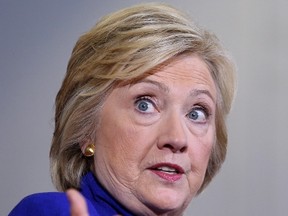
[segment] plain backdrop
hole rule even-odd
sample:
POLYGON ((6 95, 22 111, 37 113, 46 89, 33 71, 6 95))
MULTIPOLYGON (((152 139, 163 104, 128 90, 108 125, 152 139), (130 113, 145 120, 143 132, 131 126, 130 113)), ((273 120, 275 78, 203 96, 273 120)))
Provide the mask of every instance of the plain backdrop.
MULTIPOLYGON (((288 44, 288 0, 171 0, 162 2, 169 3, 189 13, 197 23, 216 33, 237 63, 238 71, 238 91, 234 106, 228 121, 230 138, 227 159, 220 172, 208 188, 193 201, 185 215, 226 216, 280 216, 288 214, 288 140, 288 99, 287 95, 288 89, 287 56, 288 44)), ((144 1, 125 0, 80 0, 45 1, 31 0, 0 0, 0 150, 0 215, 5 215, 25 196, 35 192, 55 190, 50 180, 48 155, 53 128, 54 99, 62 81, 71 51, 78 37, 93 26, 100 17, 110 12, 144 1)))

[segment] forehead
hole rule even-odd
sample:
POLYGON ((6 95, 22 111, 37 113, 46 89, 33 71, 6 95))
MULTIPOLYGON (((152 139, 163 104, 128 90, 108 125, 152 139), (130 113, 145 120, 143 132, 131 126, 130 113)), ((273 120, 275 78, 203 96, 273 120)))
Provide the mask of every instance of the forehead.
POLYGON ((208 90, 215 99, 216 97, 216 88, 215 83, 212 77, 208 67, 206 63, 199 57, 195 55, 190 55, 188 56, 180 56, 165 63, 153 69, 153 70, 146 74, 147 75, 145 79, 152 80, 163 83, 167 85, 177 86, 182 89, 186 87, 190 89, 192 88, 196 88, 208 90))

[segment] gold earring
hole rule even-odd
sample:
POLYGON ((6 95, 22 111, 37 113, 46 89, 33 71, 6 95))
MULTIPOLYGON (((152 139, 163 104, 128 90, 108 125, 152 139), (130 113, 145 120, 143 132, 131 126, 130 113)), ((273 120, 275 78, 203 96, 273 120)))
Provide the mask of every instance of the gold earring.
POLYGON ((84 155, 87 157, 90 157, 94 155, 95 145, 94 144, 91 144, 87 145, 87 147, 85 149, 84 155))

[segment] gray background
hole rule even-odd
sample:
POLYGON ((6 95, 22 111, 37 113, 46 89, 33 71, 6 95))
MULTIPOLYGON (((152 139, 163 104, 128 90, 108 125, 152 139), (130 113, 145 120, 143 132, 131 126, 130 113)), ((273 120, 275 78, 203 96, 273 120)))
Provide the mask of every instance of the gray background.
MULTIPOLYGON (((288 125, 288 99, 286 93, 288 89, 287 61, 288 39, 288 0, 282 0, 189 0, 164 1, 188 12, 197 22, 216 33, 226 47, 232 54, 238 65, 238 94, 229 121, 230 142, 227 159, 220 173, 203 193, 193 201, 186 215, 225 216, 241 216, 246 215, 277 216, 288 214, 288 174, 287 170, 288 160, 288 125)), ((17 202, 24 196, 34 192, 55 190, 50 181, 48 155, 53 127, 54 98, 61 83, 72 48, 80 35, 94 25, 99 18, 109 12, 140 2, 135 0, 116 1, 88 0, 77 1, 67 0, 58 1, 18 0, 1 0, 0 5, 0 148, 0 215, 6 215, 17 202)))

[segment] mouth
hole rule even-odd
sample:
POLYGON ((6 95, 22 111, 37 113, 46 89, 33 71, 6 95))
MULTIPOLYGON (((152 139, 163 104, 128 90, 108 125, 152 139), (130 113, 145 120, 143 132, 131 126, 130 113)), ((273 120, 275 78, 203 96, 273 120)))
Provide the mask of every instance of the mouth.
POLYGON ((177 181, 181 179, 183 174, 185 173, 183 168, 180 166, 176 164, 166 163, 158 163, 160 164, 156 164, 149 168, 152 172, 162 179, 163 179, 169 182, 173 182, 177 181))

